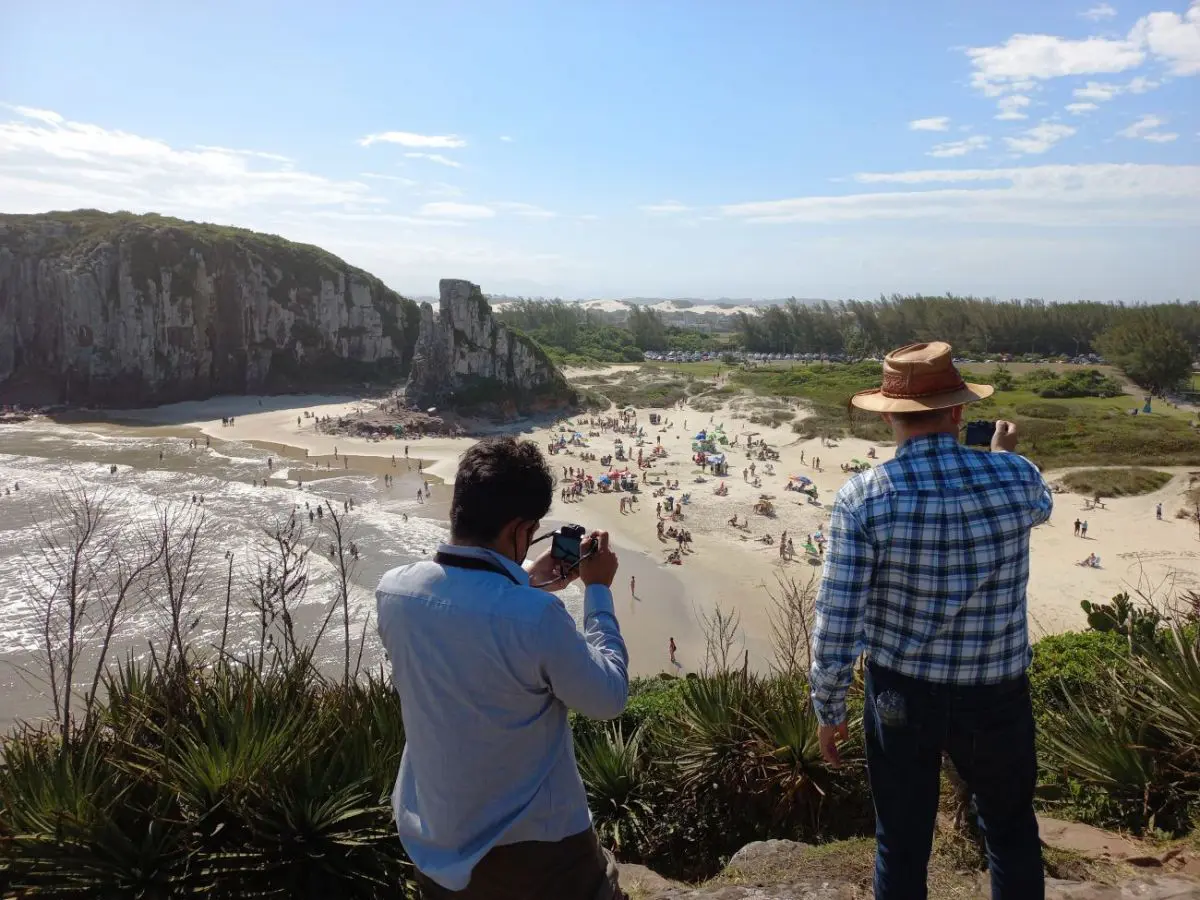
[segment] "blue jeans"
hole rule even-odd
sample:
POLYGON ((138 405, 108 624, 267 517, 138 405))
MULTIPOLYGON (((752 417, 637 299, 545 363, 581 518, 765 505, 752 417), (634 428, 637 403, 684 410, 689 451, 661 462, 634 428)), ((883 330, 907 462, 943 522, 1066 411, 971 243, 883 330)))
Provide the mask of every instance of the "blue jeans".
POLYGON ((939 800, 939 781, 942 752, 946 751, 972 793, 989 860, 993 900, 1044 900, 1044 878, 1040 843, 1033 805, 1037 773, 1033 712, 1027 678, 990 685, 966 686, 938 684, 908 677, 868 663, 864 720, 868 772, 876 813, 877 852, 874 887, 876 900, 925 900, 927 870, 939 800))

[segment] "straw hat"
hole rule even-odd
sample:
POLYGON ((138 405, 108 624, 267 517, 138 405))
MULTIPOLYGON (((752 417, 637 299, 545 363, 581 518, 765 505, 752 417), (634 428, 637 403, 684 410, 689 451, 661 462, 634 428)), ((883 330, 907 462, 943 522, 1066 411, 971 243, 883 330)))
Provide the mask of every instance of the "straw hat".
POLYGON ((965 383, 953 362, 950 345, 943 341, 907 345, 889 353, 883 361, 883 379, 881 388, 859 392, 850 399, 854 406, 868 411, 897 413, 918 412, 947 408, 987 398, 995 392, 993 386, 965 383))

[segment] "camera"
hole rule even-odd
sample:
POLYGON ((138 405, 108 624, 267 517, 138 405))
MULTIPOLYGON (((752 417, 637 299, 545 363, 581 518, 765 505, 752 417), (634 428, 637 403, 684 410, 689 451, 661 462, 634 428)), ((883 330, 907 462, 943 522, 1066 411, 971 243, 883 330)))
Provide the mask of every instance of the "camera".
POLYGON ((587 530, 581 525, 572 524, 562 526, 552 533, 551 554, 553 558, 562 562, 569 568, 578 564, 582 554, 582 540, 587 530))
POLYGON ((996 425, 995 421, 977 420, 966 423, 965 444, 968 446, 990 446, 996 430, 996 425))

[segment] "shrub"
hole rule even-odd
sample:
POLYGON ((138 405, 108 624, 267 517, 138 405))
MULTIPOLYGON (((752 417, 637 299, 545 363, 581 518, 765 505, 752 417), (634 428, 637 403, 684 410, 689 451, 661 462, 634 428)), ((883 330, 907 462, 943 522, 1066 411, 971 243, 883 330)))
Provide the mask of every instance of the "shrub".
POLYGON ((1072 697, 1090 702, 1109 693, 1111 670, 1128 658, 1128 641, 1116 632, 1070 632, 1043 637, 1033 645, 1033 659, 1028 673, 1035 709, 1042 715, 1064 708, 1062 701, 1064 697, 1072 697))
POLYGON ((1098 369, 1073 369, 1059 373, 1047 368, 1039 368, 1031 371, 1019 380, 1019 386, 1045 398, 1116 397, 1124 393, 1121 383, 1109 376, 1105 376, 1098 369))
POLYGON ((1180 835, 1194 827, 1194 815, 1200 808, 1200 640, 1176 627, 1156 646, 1146 647, 1124 659, 1107 674, 1111 692, 1102 702, 1061 693, 1059 708, 1042 732, 1043 756, 1061 786, 1065 783, 1065 800, 1097 824, 1127 828, 1141 834, 1152 829, 1180 835))
POLYGON ((1087 469, 1070 472, 1061 479, 1063 484, 1072 491, 1087 496, 1115 497, 1136 495, 1153 492, 1165 486, 1173 476, 1169 473, 1139 467, 1123 468, 1087 469))
POLYGON ((1034 418, 1060 421, 1069 418, 1070 412, 1066 407, 1053 405, 1048 403, 1025 403, 1014 406, 1014 410, 1018 415, 1034 418))

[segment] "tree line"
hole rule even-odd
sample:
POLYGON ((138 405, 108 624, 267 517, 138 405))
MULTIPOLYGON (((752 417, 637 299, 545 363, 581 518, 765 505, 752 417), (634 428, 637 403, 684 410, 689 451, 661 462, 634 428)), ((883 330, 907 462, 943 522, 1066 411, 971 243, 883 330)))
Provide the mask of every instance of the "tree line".
POLYGON ((640 361, 644 351, 673 350, 706 350, 715 344, 713 336, 704 332, 666 324, 657 310, 636 306, 626 312, 606 312, 559 300, 534 300, 520 299, 496 311, 497 317, 507 325, 518 328, 539 342, 550 352, 562 358, 582 357, 603 362, 640 361))
POLYGON ((803 304, 793 300, 754 314, 738 313, 735 324, 742 346, 754 352, 798 352, 840 354, 855 356, 875 355, 908 343, 933 339, 949 341, 959 353, 1074 356, 1101 351, 1098 338, 1112 329, 1149 326, 1156 332, 1171 332, 1193 349, 1200 341, 1200 303, 1184 303, 1138 306, 1092 302, 1051 303, 1041 300, 995 301, 971 297, 894 295, 870 302, 857 300, 803 304))
POLYGON ((874 357, 911 342, 945 340, 961 355, 1076 356, 1097 353, 1117 365, 1137 384, 1157 392, 1175 387, 1189 375, 1200 338, 1200 303, 1129 305, 1092 302, 1050 303, 1040 300, 998 301, 948 295, 939 297, 893 295, 871 302, 857 300, 803 304, 793 299, 751 314, 741 312, 729 318, 729 334, 717 335, 667 324, 656 310, 635 306, 626 313, 604 312, 561 301, 520 300, 497 313, 501 320, 526 332, 561 360, 583 359, 604 362, 638 361, 647 350, 715 350, 738 346, 750 352, 835 354, 856 358, 874 357))

